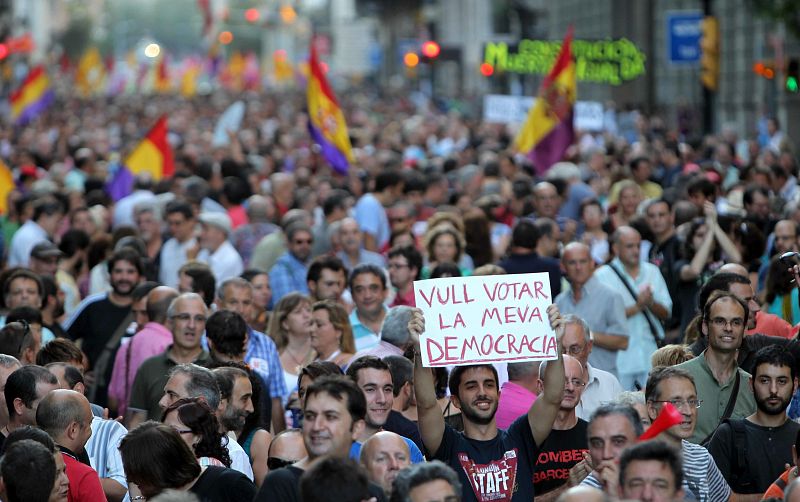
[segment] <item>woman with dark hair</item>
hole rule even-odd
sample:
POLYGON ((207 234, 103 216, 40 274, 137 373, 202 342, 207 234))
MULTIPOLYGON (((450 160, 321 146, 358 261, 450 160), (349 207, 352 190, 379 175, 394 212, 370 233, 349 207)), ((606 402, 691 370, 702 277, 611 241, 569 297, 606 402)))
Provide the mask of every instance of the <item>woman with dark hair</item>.
POLYGON ((464 221, 465 229, 464 236, 466 244, 465 251, 472 259, 475 267, 481 266, 493 262, 504 254, 502 253, 496 257, 493 247, 491 225, 490 221, 486 213, 481 209, 476 207, 467 211, 464 217, 464 221))
POLYGON ((682 259, 675 263, 674 271, 678 279, 677 298, 673 299, 675 304, 679 302, 681 315, 680 333, 685 333, 687 327, 696 313, 697 295, 701 287, 724 263, 722 256, 724 252, 729 262, 741 263, 741 255, 739 251, 717 222, 717 214, 713 203, 707 202, 704 207, 705 218, 697 218, 692 221, 684 243, 682 259))
POLYGON ((462 277, 462 271, 455 263, 449 262, 443 262, 436 265, 430 273, 430 278, 433 279, 439 278, 458 277, 462 277))
POLYGON ((761 230, 753 222, 745 221, 733 226, 733 239, 741 255, 742 262, 740 263, 748 270, 748 277, 753 285, 754 291, 758 291, 758 276, 759 270, 762 264, 761 257, 766 247, 766 240, 761 230))
POLYGON ((463 234, 454 227, 446 223, 442 223, 436 227, 428 230, 424 238, 427 264, 422 268, 422 279, 430 278, 432 269, 436 267, 439 263, 451 262, 458 264, 461 271, 462 276, 470 275, 472 268, 472 261, 470 257, 469 262, 469 266, 466 266, 462 260, 465 255, 466 242, 464 239, 463 234))
POLYGON ((352 329, 347 311, 338 303, 328 300, 316 302, 312 307, 312 315, 316 328, 311 336, 311 345, 317 353, 317 360, 331 361, 341 367, 346 366, 356 352, 352 329))
POLYGON ((798 290, 793 281, 794 277, 792 271, 781 261, 779 256, 776 256, 771 259, 768 270, 765 283, 765 302, 761 309, 782 318, 794 326, 800 322, 800 309, 798 306, 798 290))
POLYGON ((203 502, 235 502, 252 500, 256 494, 255 485, 240 472, 220 466, 201 466, 185 441, 181 438, 181 434, 172 427, 152 421, 147 421, 130 431, 122 440, 119 447, 126 476, 129 482, 135 484, 145 499, 154 497, 168 489, 192 492, 203 502))
POLYGON ((228 440, 219 430, 219 425, 215 414, 204 400, 197 398, 185 398, 177 401, 165 410, 162 416, 162 422, 176 430, 185 443, 192 449, 201 466, 212 465, 230 467, 231 461, 226 445, 228 440))

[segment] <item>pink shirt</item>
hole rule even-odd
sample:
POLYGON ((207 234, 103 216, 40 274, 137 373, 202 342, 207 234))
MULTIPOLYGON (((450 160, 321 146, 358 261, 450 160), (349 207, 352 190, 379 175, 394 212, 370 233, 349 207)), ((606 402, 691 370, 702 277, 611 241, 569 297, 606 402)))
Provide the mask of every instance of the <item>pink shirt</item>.
POLYGON ((506 429, 518 418, 523 415, 527 414, 531 406, 535 401, 537 396, 525 388, 508 380, 501 386, 501 393, 495 418, 498 429, 506 429))
POLYGON ((148 322, 141 331, 137 333, 125 343, 122 344, 116 354, 115 360, 108 392, 110 397, 116 398, 118 405, 118 415, 125 416, 130 393, 137 370, 146 359, 163 353, 173 341, 172 333, 163 325, 153 322, 148 322), (125 363, 130 351, 130 365, 125 363))

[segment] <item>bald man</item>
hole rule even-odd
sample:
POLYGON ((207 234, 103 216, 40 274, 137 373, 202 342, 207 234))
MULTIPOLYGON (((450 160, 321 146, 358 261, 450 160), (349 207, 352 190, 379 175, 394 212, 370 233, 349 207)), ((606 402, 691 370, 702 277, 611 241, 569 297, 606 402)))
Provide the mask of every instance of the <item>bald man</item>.
POLYGON ((617 376, 617 352, 628 348, 629 338, 625 305, 622 293, 605 284, 599 279, 594 277, 595 266, 588 247, 582 243, 573 242, 565 246, 561 261, 561 266, 571 287, 560 293, 554 300, 562 314, 574 314, 585 320, 591 331, 593 339, 593 349, 588 360, 592 366, 609 372, 617 376))
POLYGON ((592 487, 586 486, 576 486, 562 493, 556 500, 556 502, 605 502, 610 500, 602 491, 592 487))
POLYGON ((97 471, 78 460, 78 454, 84 451, 85 446, 91 436, 92 413, 88 400, 81 393, 71 390, 58 389, 50 392, 41 401, 36 412, 36 425, 49 434, 60 449, 66 466, 66 472, 69 479, 69 499, 93 502, 107 501, 97 471))
POLYGON ((146 312, 148 321, 141 330, 129 339, 124 339, 116 355, 109 388, 109 405, 112 410, 116 410, 119 416, 125 416, 132 386, 137 370, 146 359, 163 353, 172 342, 172 335, 169 329, 165 326, 167 318, 167 311, 170 304, 180 293, 175 289, 167 286, 158 286, 149 292, 146 298, 146 312))
POLYGON ((641 237, 638 231, 629 226, 621 226, 612 234, 611 241, 614 259, 597 270, 595 275, 604 284, 621 293, 624 301, 627 331, 630 336, 628 347, 617 354, 618 379, 625 390, 637 390, 645 386, 650 368, 650 356, 658 347, 657 340, 663 340, 664 336, 663 321, 669 317, 673 302, 662 274, 658 267, 640 258, 641 237))
MULTIPOLYGON (((588 453, 587 422, 577 417, 576 408, 581 399, 586 384, 584 368, 577 358, 564 354, 565 385, 558 411, 550 433, 539 448, 534 474, 534 488, 537 500, 552 501, 566 488, 569 470, 588 453)), ((538 394, 543 394, 546 383, 546 371, 548 363, 543 361, 538 373, 544 377, 538 380, 538 394)))
POLYGON ((376 433, 363 443, 360 454, 360 462, 366 470, 370 481, 380 486, 388 499, 391 495, 393 481, 399 472, 411 464, 409 447, 401 436, 393 432, 387 431, 382 431, 376 433))

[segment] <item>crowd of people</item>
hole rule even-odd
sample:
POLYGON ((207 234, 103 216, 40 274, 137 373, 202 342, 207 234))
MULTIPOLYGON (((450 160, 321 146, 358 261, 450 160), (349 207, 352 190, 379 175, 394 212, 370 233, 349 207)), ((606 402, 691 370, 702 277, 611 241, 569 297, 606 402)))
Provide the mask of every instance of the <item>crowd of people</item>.
POLYGON ((694 139, 640 114, 623 129, 609 110, 605 132, 581 132, 563 159, 539 177, 527 158, 511 151, 511 129, 406 98, 357 89, 342 99, 356 159, 345 176, 333 172, 307 134, 301 95, 244 95, 245 120, 224 146, 211 146, 215 121, 235 97, 220 94, 189 101, 158 95, 146 104, 132 98, 81 100, 63 97, 28 126, 0 131, 0 154, 15 176, 0 222, 3 266, 0 276, 0 450, 0 499, 7 501, 363 501, 694 500, 799 500, 800 399, 797 394, 800 307, 800 194, 794 148, 772 118, 757 139, 737 138, 731 131, 694 139), (415 280, 537 272, 549 273, 553 304, 547 312, 560 349, 555 361, 423 368, 418 341, 427 321, 415 304, 415 280), (131 148, 161 113, 167 115, 176 174, 159 180, 140 175, 130 193, 114 199, 108 184, 131 148))

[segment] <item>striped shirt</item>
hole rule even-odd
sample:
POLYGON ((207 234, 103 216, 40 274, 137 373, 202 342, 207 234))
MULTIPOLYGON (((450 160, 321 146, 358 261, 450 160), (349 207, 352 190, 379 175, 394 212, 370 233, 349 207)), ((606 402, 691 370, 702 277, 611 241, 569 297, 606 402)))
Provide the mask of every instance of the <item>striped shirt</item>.
POLYGON ((92 434, 85 447, 87 453, 90 459, 91 467, 95 469, 100 478, 108 478, 118 482, 127 489, 127 484, 120 453, 118 448, 122 439, 127 433, 126 427, 114 420, 108 420, 94 416, 91 423, 92 434))
MULTIPOLYGON (((684 500, 696 500, 700 502, 718 502, 729 501, 731 490, 706 448, 682 439, 683 463, 683 469, 684 473, 683 488, 685 495, 684 500)), ((603 489, 599 480, 592 473, 580 483, 594 488, 603 489)))

